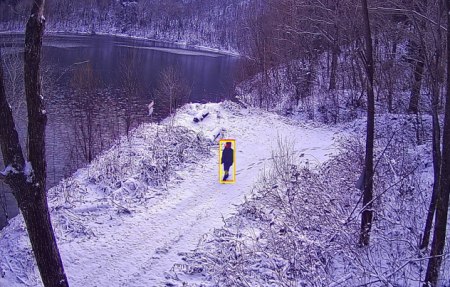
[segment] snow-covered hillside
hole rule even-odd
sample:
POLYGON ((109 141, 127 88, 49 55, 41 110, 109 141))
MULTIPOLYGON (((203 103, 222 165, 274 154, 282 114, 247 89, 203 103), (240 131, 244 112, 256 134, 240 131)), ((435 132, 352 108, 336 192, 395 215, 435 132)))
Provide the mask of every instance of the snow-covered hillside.
MULTIPOLYGON (((175 266, 182 266, 182 255, 195 249, 205 234, 223 226, 224 220, 236 212, 236 206, 249 196, 262 171, 267 167, 280 140, 293 142, 294 155, 313 166, 323 162, 336 152, 335 143, 338 131, 334 129, 289 122, 286 118, 262 111, 242 108, 233 103, 227 102, 219 104, 189 104, 178 110, 176 116, 166 120, 162 125, 148 124, 142 125, 130 135, 86 167, 48 192, 54 226, 69 281, 72 286, 165 286, 173 280, 171 269, 175 266), (223 138, 236 139, 236 159, 237 179, 236 184, 219 184, 218 179, 218 144, 212 140, 214 132, 221 129, 223 138), (210 113, 202 122, 194 123, 192 117, 205 108, 210 113)), ((0 286, 42 286, 35 266, 23 221, 19 215, 0 234, 0 286)))

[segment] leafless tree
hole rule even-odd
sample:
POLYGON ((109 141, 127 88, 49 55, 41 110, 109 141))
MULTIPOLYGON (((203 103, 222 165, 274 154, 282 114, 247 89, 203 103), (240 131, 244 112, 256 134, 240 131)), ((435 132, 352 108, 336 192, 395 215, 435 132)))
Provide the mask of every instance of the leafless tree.
POLYGON ((25 159, 15 126, 12 111, 7 101, 3 77, 3 69, 0 63, 0 117, 2 121, 0 128, 0 143, 6 168, 2 175, 6 182, 12 189, 21 211, 27 228, 32 248, 45 287, 65 287, 69 286, 64 270, 52 226, 47 202, 46 179, 45 130, 47 119, 43 98, 41 91, 40 68, 42 41, 45 25, 44 10, 45 0, 37 0, 32 3, 31 14, 26 25, 24 63, 24 77, 28 116, 28 160, 25 159))
POLYGON ((441 173, 441 180, 436 205, 436 213, 433 239, 431 247, 430 258, 428 263, 424 286, 437 286, 438 284, 439 273, 443 259, 443 254, 446 241, 446 232, 448 216, 450 189, 450 71, 450 63, 449 59, 450 51, 450 1, 447 0, 444 11, 447 16, 447 73, 445 114, 443 136, 442 154, 441 173))
POLYGON ((137 120, 135 114, 137 106, 134 104, 138 101, 136 100, 144 91, 142 83, 138 77, 138 73, 137 68, 135 64, 137 60, 137 54, 135 51, 131 51, 122 57, 123 60, 120 65, 121 81, 121 86, 125 95, 126 100, 123 104, 122 110, 124 111, 125 125, 126 135, 128 135, 131 129, 134 121, 137 120))
MULTIPOLYGON (((420 95, 422 84, 422 80, 424 71, 425 59, 425 50, 424 43, 419 39, 413 39, 411 42, 412 47, 416 57, 412 60, 415 62, 411 92, 408 111, 417 114, 419 111, 419 105, 420 95)), ((414 1, 414 10, 419 13, 424 14, 426 10, 428 5, 428 1, 427 0, 423 1, 414 1)), ((414 28, 420 33, 425 30, 426 20, 421 18, 415 20, 417 24, 414 28)))
POLYGON ((25 114, 26 116, 26 104, 24 96, 23 73, 23 60, 21 57, 22 53, 14 51, 11 51, 8 55, 4 55, 4 66, 5 80, 4 78, 8 98, 13 110, 14 118, 15 116, 16 121, 26 121, 25 114))
POLYGON ((95 155, 95 143, 98 139, 97 129, 96 124, 97 108, 95 99, 98 86, 98 80, 95 74, 92 66, 90 62, 85 62, 77 66, 74 72, 71 84, 77 95, 77 99, 73 104, 72 113, 74 117, 74 134, 77 144, 81 149, 82 154, 85 160, 89 163, 92 161, 95 155))
POLYGON ((442 156, 441 151, 441 130, 439 118, 439 108, 441 84, 443 80, 442 76, 444 68, 442 67, 443 49, 444 44, 442 40, 442 29, 440 28, 444 15, 443 2, 439 0, 439 4, 427 8, 432 11, 436 18, 437 26, 427 22, 422 26, 426 29, 428 38, 423 39, 424 59, 428 74, 429 82, 428 86, 431 91, 431 104, 432 126, 432 146, 433 164, 434 180, 432 194, 426 220, 422 241, 420 245, 422 249, 427 248, 429 243, 431 230, 436 207, 436 202, 440 188, 442 156))
POLYGON ((373 166, 374 134, 375 128, 375 108, 374 85, 374 68, 373 55, 372 38, 367 1, 368 0, 362 0, 362 13, 364 21, 364 36, 366 48, 363 58, 366 70, 367 80, 367 96, 368 100, 367 109, 367 120, 366 141, 364 175, 364 180, 363 203, 364 211, 362 212, 360 237, 359 241, 360 245, 364 246, 369 244, 370 232, 372 226, 373 214, 372 206, 373 190, 373 177, 374 173, 373 166))
POLYGON ((154 92, 155 94, 155 98, 169 103, 169 113, 172 114, 176 109, 178 107, 189 98, 191 91, 190 85, 188 83, 182 76, 181 73, 171 66, 163 70, 160 75, 157 87, 154 92))

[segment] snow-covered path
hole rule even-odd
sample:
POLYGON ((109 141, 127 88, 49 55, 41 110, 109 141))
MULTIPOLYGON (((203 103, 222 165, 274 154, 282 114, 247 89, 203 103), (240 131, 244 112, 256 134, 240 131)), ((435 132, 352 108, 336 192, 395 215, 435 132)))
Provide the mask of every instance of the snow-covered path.
MULTIPOLYGON (((205 106, 211 114, 200 124, 192 124, 193 111, 186 108, 182 109, 175 120, 176 124, 184 125, 206 134, 219 125, 226 128, 225 138, 236 139, 236 157, 237 179, 235 184, 219 184, 218 179, 217 148, 213 151, 211 156, 189 166, 178 174, 185 180, 170 183, 166 195, 150 207, 140 207, 122 221, 120 226, 104 224, 97 232, 96 236, 89 240, 78 242, 60 242, 60 247, 69 281, 74 287, 91 286, 166 286, 170 270, 174 264, 182 263, 180 253, 193 250, 204 234, 223 225, 223 218, 229 217, 240 203, 249 195, 263 168, 269 164, 272 151, 276 149, 279 136, 293 142, 298 156, 302 153, 302 159, 309 158, 312 163, 325 160, 334 150, 334 131, 328 129, 294 125, 288 123, 278 116, 269 113, 243 110, 223 110, 219 104, 209 104, 205 106)), ((19 284, 10 286, 25 286, 19 284)))

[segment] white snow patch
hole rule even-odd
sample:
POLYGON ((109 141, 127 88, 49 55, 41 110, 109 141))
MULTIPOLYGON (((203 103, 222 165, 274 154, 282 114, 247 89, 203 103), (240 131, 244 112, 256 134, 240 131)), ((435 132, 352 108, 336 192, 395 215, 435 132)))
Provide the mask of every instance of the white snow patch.
POLYGON ((31 162, 27 161, 26 160, 24 171, 24 175, 26 176, 27 182, 31 183, 33 181, 34 171, 32 167, 32 166, 31 162))
POLYGON ((222 55, 216 53, 212 53, 200 51, 196 51, 183 49, 172 48, 154 47, 138 46, 122 45, 118 45, 118 47, 132 48, 139 49, 143 49, 152 50, 169 53, 181 55, 192 56, 196 56, 217 57, 221 57, 222 55))
POLYGON ((58 48, 62 49, 77 48, 87 48, 91 46, 85 44, 71 43, 63 43, 49 42, 45 42, 44 41, 43 46, 48 47, 58 48))
POLYGON ((3 176, 6 176, 10 174, 10 173, 17 174, 20 172, 16 170, 12 165, 8 165, 4 170, 0 172, 3 176))

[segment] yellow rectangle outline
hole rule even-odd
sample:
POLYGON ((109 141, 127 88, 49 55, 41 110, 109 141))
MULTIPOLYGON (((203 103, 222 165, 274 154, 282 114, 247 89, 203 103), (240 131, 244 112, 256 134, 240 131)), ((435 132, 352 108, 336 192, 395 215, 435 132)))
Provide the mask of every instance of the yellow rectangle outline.
POLYGON ((236 140, 232 139, 223 139, 219 140, 219 158, 218 162, 219 166, 219 183, 228 184, 232 184, 236 183, 236 152, 237 154, 236 145, 236 140), (223 143, 227 143, 225 142, 232 142, 232 146, 234 147, 233 156, 233 166, 232 164, 233 170, 233 180, 231 181, 223 181, 222 179, 223 177, 221 159, 221 151, 222 153, 221 147, 223 143))

